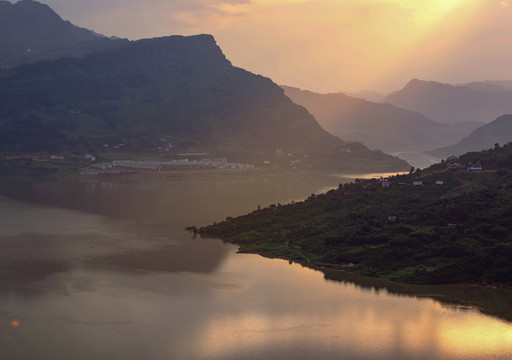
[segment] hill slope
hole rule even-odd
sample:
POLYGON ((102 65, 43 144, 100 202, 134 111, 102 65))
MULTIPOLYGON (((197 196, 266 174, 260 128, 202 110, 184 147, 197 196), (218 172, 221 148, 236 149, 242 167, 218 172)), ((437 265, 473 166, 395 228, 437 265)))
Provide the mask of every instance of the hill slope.
POLYGON ((452 155, 460 155, 472 151, 477 151, 483 149, 493 148, 496 143, 501 144, 506 144, 512 141, 512 115, 504 115, 485 125, 473 131, 470 135, 454 145, 440 148, 428 152, 428 154, 441 158, 445 158, 452 155))
POLYGON ((458 141, 474 128, 466 129, 459 126, 453 126, 432 121, 418 112, 402 109, 389 104, 375 103, 347 96, 343 94, 319 94, 290 87, 282 86, 285 90, 285 94, 291 98, 294 102, 307 108, 327 131, 346 140, 361 141, 371 148, 376 148, 388 152, 422 151, 458 141))
POLYGON ((370 157, 387 166, 404 169, 405 163, 379 152, 371 153, 361 144, 347 144, 323 130, 305 108, 295 105, 272 80, 232 66, 222 53, 212 36, 201 35, 189 37, 175 36, 137 41, 115 50, 89 55, 80 59, 63 59, 27 65, 5 72, 0 82, 0 152, 64 151, 85 151, 100 152, 105 144, 123 144, 126 152, 148 151, 161 145, 161 137, 171 139, 173 149, 181 151, 186 150, 275 153, 276 149, 287 152, 331 152, 338 148, 352 148, 351 156, 356 158, 356 153, 368 161, 370 157))
POLYGON ((452 124, 463 122, 478 122, 482 123, 488 119, 493 119, 504 114, 512 113, 512 91, 496 91, 497 87, 493 87, 489 92, 489 87, 479 86, 477 91, 474 84, 469 86, 456 86, 430 81, 415 80, 409 82, 403 89, 388 96, 385 101, 393 105, 419 112, 431 119, 438 122, 452 124))
POLYGON ((48 6, 32 0, 23 0, 13 4, 7 1, 0 1, 0 67, 8 68, 25 63, 32 63, 40 60, 53 59, 64 57, 76 57, 97 51, 115 47, 127 42, 127 40, 112 40, 89 30, 75 26, 68 21, 65 21, 48 6))
POLYGON ((385 188, 379 180, 362 180, 343 185, 325 194, 313 195, 303 202, 281 206, 272 205, 267 208, 200 229, 201 234, 225 239, 241 245, 240 251, 259 253, 271 257, 285 258, 313 266, 336 268, 408 283, 487 283, 512 285, 512 184, 512 147, 506 146, 482 152, 466 154, 458 160, 460 167, 448 170, 445 164, 438 164, 426 170, 407 175, 399 175, 389 178, 385 188), (465 165, 480 160, 485 171, 473 173, 465 169, 465 165))

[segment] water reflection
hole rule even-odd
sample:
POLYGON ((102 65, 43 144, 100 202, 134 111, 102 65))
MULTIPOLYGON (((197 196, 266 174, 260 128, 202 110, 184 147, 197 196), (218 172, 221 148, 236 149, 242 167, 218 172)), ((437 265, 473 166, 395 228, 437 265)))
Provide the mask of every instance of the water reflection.
POLYGON ((393 294, 409 291, 348 274, 322 273, 280 260, 271 260, 254 255, 236 254, 236 247, 217 240, 194 238, 182 229, 189 224, 202 225, 273 203, 305 198, 312 192, 337 185, 339 178, 310 179, 298 176, 271 178, 190 178, 143 182, 65 180, 2 184, 0 192, 10 196, 0 198, 0 359, 177 359, 425 359, 508 359, 512 357, 512 325, 473 310, 443 305, 437 301, 393 294))

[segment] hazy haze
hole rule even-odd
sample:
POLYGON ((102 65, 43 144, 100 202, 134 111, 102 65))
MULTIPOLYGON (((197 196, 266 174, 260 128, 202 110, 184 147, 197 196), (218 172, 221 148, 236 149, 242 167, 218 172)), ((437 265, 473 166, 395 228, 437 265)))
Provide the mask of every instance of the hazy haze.
POLYGON ((357 0, 191 0, 40 0, 50 6, 65 19, 104 34, 136 39, 174 34, 212 33, 229 59, 236 65, 272 78, 276 82, 323 92, 368 89, 387 92, 401 88, 411 77, 453 83, 490 79, 512 79, 512 0, 357 0))

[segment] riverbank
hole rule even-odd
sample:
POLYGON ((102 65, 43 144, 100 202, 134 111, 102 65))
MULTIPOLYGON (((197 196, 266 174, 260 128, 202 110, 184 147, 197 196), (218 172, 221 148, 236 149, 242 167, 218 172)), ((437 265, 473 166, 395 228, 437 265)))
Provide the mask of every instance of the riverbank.
POLYGON ((291 171, 257 168, 250 169, 188 169, 156 171, 151 170, 139 171, 109 171, 87 172, 82 172, 77 175, 72 176, 83 179, 108 179, 121 178, 124 180, 132 180, 171 179, 189 177, 202 177, 206 176, 217 177, 223 176, 236 177, 242 177, 281 174, 290 173, 291 171))
MULTIPOLYGON (((432 299, 441 303, 445 306, 452 306, 458 309, 474 309, 484 314, 494 316, 512 323, 512 309, 509 305, 512 298, 512 287, 469 283, 436 284, 422 284, 422 285, 392 281, 383 277, 367 276, 354 272, 351 267, 341 266, 313 262, 305 257, 299 260, 300 256, 292 257, 267 251, 256 251, 247 246, 240 245, 233 239, 221 239, 226 242, 239 245, 238 253, 258 255, 270 259, 287 260, 290 264, 294 263, 323 273, 325 280, 353 284, 362 289, 376 293, 385 292, 390 294, 432 299)), ((214 239, 216 238, 206 235, 200 237, 214 239)))

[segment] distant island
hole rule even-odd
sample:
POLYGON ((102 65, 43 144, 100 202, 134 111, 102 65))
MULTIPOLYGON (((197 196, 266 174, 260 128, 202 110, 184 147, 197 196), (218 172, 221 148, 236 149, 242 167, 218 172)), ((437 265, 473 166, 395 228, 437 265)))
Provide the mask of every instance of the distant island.
POLYGON ((343 270, 404 283, 424 284, 468 283, 510 287, 512 283, 512 151, 512 143, 483 151, 468 153, 458 158, 452 157, 425 170, 413 169, 407 174, 377 179, 357 179, 351 183, 339 185, 338 189, 317 195, 313 194, 305 201, 285 205, 273 204, 244 216, 229 218, 222 222, 199 228, 188 228, 202 236, 217 237, 240 245, 240 251, 286 259, 316 268, 343 270))

